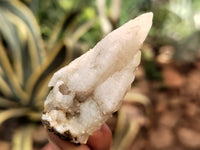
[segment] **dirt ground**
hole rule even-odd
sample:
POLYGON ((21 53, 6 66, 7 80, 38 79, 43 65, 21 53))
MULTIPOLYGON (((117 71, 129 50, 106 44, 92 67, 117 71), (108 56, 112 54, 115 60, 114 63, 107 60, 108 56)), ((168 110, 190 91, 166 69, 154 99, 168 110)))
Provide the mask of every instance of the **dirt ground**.
POLYGON ((132 150, 200 150, 200 61, 195 62, 197 63, 191 64, 183 64, 173 63, 161 65, 161 69, 163 80, 161 81, 150 81, 145 78, 142 73, 138 76, 133 90, 144 94, 150 99, 151 103, 148 107, 149 112, 146 117, 148 121, 140 131, 136 139, 133 143, 132 150))

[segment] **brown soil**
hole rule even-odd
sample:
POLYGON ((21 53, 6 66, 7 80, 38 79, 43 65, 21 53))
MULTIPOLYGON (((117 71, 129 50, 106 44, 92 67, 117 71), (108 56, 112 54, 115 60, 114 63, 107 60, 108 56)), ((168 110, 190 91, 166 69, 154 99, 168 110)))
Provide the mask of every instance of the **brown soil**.
POLYGON ((134 87, 133 90, 138 91, 144 94, 151 99, 151 105, 147 106, 150 112, 147 117, 149 122, 146 126, 141 129, 138 136, 134 142, 133 140, 132 150, 200 150, 200 64, 200 60, 194 64, 190 65, 185 65, 181 64, 173 63, 168 64, 161 67, 163 79, 162 81, 150 81, 143 77, 138 78, 134 87))

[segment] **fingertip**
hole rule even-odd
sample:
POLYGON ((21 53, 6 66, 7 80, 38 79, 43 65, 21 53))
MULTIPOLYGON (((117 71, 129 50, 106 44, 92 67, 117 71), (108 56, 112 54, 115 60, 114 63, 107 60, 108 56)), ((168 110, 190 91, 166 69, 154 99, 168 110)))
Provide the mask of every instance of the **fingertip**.
POLYGON ((43 150, 53 150, 51 145, 49 144, 45 145, 42 149, 43 150))
POLYGON ((112 140, 112 134, 110 129, 105 123, 100 129, 95 132, 94 133, 94 134, 90 136, 87 143, 91 149, 100 150, 109 150, 111 146, 112 140))

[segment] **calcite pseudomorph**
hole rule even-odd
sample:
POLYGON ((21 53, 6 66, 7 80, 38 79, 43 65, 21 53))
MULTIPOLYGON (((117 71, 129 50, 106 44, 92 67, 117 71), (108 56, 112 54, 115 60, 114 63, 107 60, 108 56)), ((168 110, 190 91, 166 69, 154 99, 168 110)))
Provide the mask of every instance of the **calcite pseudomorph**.
POLYGON ((86 53, 58 71, 54 74, 49 84, 52 89, 47 97, 44 106, 44 112, 42 116, 42 121, 44 126, 62 138, 75 143, 86 143, 89 136, 103 124, 113 113, 119 109, 122 100, 134 79, 136 69, 140 62, 141 53, 139 49, 144 41, 151 27, 153 15, 152 13, 146 13, 130 21, 117 29, 113 31, 104 38, 93 48, 86 53))

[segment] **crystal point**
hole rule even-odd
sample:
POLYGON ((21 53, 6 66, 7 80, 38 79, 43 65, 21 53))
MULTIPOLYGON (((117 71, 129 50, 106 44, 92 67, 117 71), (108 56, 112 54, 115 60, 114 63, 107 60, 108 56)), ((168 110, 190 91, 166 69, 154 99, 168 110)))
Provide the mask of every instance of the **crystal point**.
POLYGON ((140 62, 141 53, 139 49, 144 41, 151 27, 153 15, 152 13, 146 13, 130 21, 113 31, 96 44, 96 46, 83 55, 72 62, 55 73, 48 85, 53 88, 48 95, 44 105, 44 112, 42 116, 42 120, 49 129, 62 137, 75 143, 86 143, 89 136, 96 130, 110 117, 113 112, 117 111, 120 107, 122 100, 134 79, 135 75, 135 71, 140 62))

